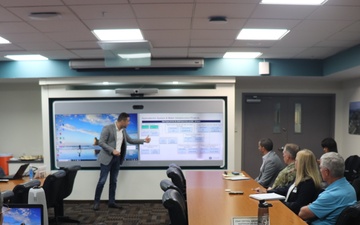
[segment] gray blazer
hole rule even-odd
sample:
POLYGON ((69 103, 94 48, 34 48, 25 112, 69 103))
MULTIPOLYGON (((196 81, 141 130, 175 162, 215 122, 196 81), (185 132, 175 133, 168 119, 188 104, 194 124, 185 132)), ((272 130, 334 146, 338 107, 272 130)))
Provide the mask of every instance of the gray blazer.
POLYGON ((260 171, 259 175, 255 180, 261 185, 266 188, 272 186, 279 172, 284 168, 284 164, 283 163, 274 151, 271 151, 267 154, 269 154, 266 159, 265 158, 264 164, 260 171))
MULTIPOLYGON (((99 142, 99 145, 102 149, 99 154, 97 159, 101 164, 108 165, 113 157, 112 153, 113 151, 116 147, 116 128, 115 124, 109 124, 111 125, 104 126, 102 130, 99 142)), ((133 139, 127 134, 126 129, 123 129, 123 133, 124 139, 122 143, 121 149, 120 160, 120 164, 122 164, 124 160, 126 153, 126 149, 127 143, 134 144, 142 144, 144 143, 144 139, 133 139)))

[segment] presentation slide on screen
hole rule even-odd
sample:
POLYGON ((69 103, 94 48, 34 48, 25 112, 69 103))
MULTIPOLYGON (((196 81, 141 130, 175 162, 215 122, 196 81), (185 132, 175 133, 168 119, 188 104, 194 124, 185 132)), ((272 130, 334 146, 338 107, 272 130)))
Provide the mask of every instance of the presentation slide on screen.
POLYGON ((180 165, 192 167, 203 166, 223 166, 225 158, 226 135, 225 128, 225 108, 223 99, 208 99, 202 100, 198 99, 154 100, 131 100, 92 101, 58 100, 54 101, 52 111, 52 141, 53 155, 52 160, 56 167, 60 167, 79 164, 83 167, 98 167, 97 157, 101 149, 99 143, 101 132, 104 126, 115 122, 120 112, 127 112, 130 116, 130 123, 126 129, 130 137, 136 139, 150 137, 152 142, 138 145, 127 144, 127 148, 124 166, 133 167, 159 167, 166 166, 170 163, 175 162, 180 165), (134 110, 134 104, 143 106, 142 110, 134 110), (112 110, 114 101, 120 109, 112 110), (102 112, 111 110, 108 114, 102 112), (186 112, 186 107, 190 112, 186 112))

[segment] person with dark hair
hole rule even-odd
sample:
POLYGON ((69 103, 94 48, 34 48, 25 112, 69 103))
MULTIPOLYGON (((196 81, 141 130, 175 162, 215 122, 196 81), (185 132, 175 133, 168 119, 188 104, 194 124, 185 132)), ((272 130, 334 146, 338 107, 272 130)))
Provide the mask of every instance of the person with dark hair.
POLYGON ((93 210, 99 210, 100 200, 104 185, 107 179, 108 174, 110 173, 109 196, 108 208, 123 208, 115 203, 115 196, 117 183, 117 179, 120 167, 125 159, 127 143, 133 144, 137 144, 150 143, 151 139, 148 135, 145 139, 134 139, 130 137, 126 131, 127 126, 130 124, 130 115, 124 112, 122 112, 118 117, 118 119, 112 124, 104 126, 100 135, 99 146, 103 149, 101 149, 97 159, 100 163, 100 176, 96 187, 93 210))
POLYGON ((338 152, 337 145, 336 141, 332 138, 328 137, 330 138, 326 138, 322 140, 321 145, 323 149, 324 153, 331 152, 338 152))
POLYGON ((345 179, 344 174, 345 166, 344 159, 337 153, 333 152, 329 152, 322 155, 320 159, 320 172, 323 179, 328 185, 324 191, 320 193, 318 197, 315 201, 308 205, 301 208, 298 216, 304 220, 314 220, 310 223, 313 225, 332 225, 336 224, 337 219, 342 211, 348 206, 352 205, 356 203, 356 194, 354 189, 349 182, 345 179))
POLYGON ((260 168, 260 172, 257 178, 254 179, 259 183, 259 184, 265 188, 272 186, 278 174, 283 168, 284 166, 280 159, 274 151, 272 151, 273 147, 273 143, 271 139, 267 138, 263 138, 265 139, 261 139, 258 143, 258 149, 262 155, 262 158, 263 162, 260 168))

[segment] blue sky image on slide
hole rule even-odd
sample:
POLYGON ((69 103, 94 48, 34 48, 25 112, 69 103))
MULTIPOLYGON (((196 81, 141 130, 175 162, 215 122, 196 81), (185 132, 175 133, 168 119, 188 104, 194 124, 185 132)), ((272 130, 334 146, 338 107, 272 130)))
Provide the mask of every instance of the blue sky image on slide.
POLYGON ((12 208, 4 214, 4 218, 3 225, 10 225, 17 224, 19 225, 23 223, 27 225, 37 225, 41 224, 41 209, 37 208, 12 208))
MULTIPOLYGON (((55 114, 56 144, 56 148, 58 151, 58 160, 66 160, 70 159, 77 160, 96 160, 97 155, 94 155, 94 150, 100 150, 100 146, 95 146, 95 138, 99 140, 103 126, 114 123, 117 119, 119 114, 55 114)), ((126 129, 128 134, 133 138, 138 138, 138 123, 136 114, 130 114, 130 123, 126 129)))

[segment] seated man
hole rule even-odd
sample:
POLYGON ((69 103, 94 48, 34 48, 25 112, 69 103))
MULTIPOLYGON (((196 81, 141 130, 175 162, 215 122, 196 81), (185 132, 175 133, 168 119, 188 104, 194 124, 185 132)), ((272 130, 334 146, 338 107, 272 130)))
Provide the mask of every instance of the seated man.
POLYGON ((260 172, 258 177, 254 180, 256 181, 265 188, 272 186, 278 174, 283 168, 283 164, 280 159, 274 151, 272 151, 273 147, 273 143, 270 138, 265 138, 260 140, 258 144, 258 148, 260 152, 263 156, 262 155, 263 162, 260 168, 260 172))
POLYGON ((333 225, 336 223, 337 219, 340 214, 347 206, 352 205, 356 203, 356 196, 354 188, 351 185, 344 177, 344 171, 345 167, 344 160, 338 153, 333 152, 329 152, 322 155, 320 159, 320 172, 323 179, 328 185, 326 189, 322 192, 314 202, 308 205, 301 208, 299 215, 302 219, 307 220, 315 220, 310 224, 315 225, 333 225))
POLYGON ((269 186, 268 190, 275 188, 278 188, 287 186, 295 181, 296 172, 295 169, 295 160, 297 152, 300 150, 299 146, 295 144, 289 143, 284 146, 283 155, 283 159, 285 163, 287 166, 282 170, 279 173, 275 180, 274 184, 270 188, 269 186))

